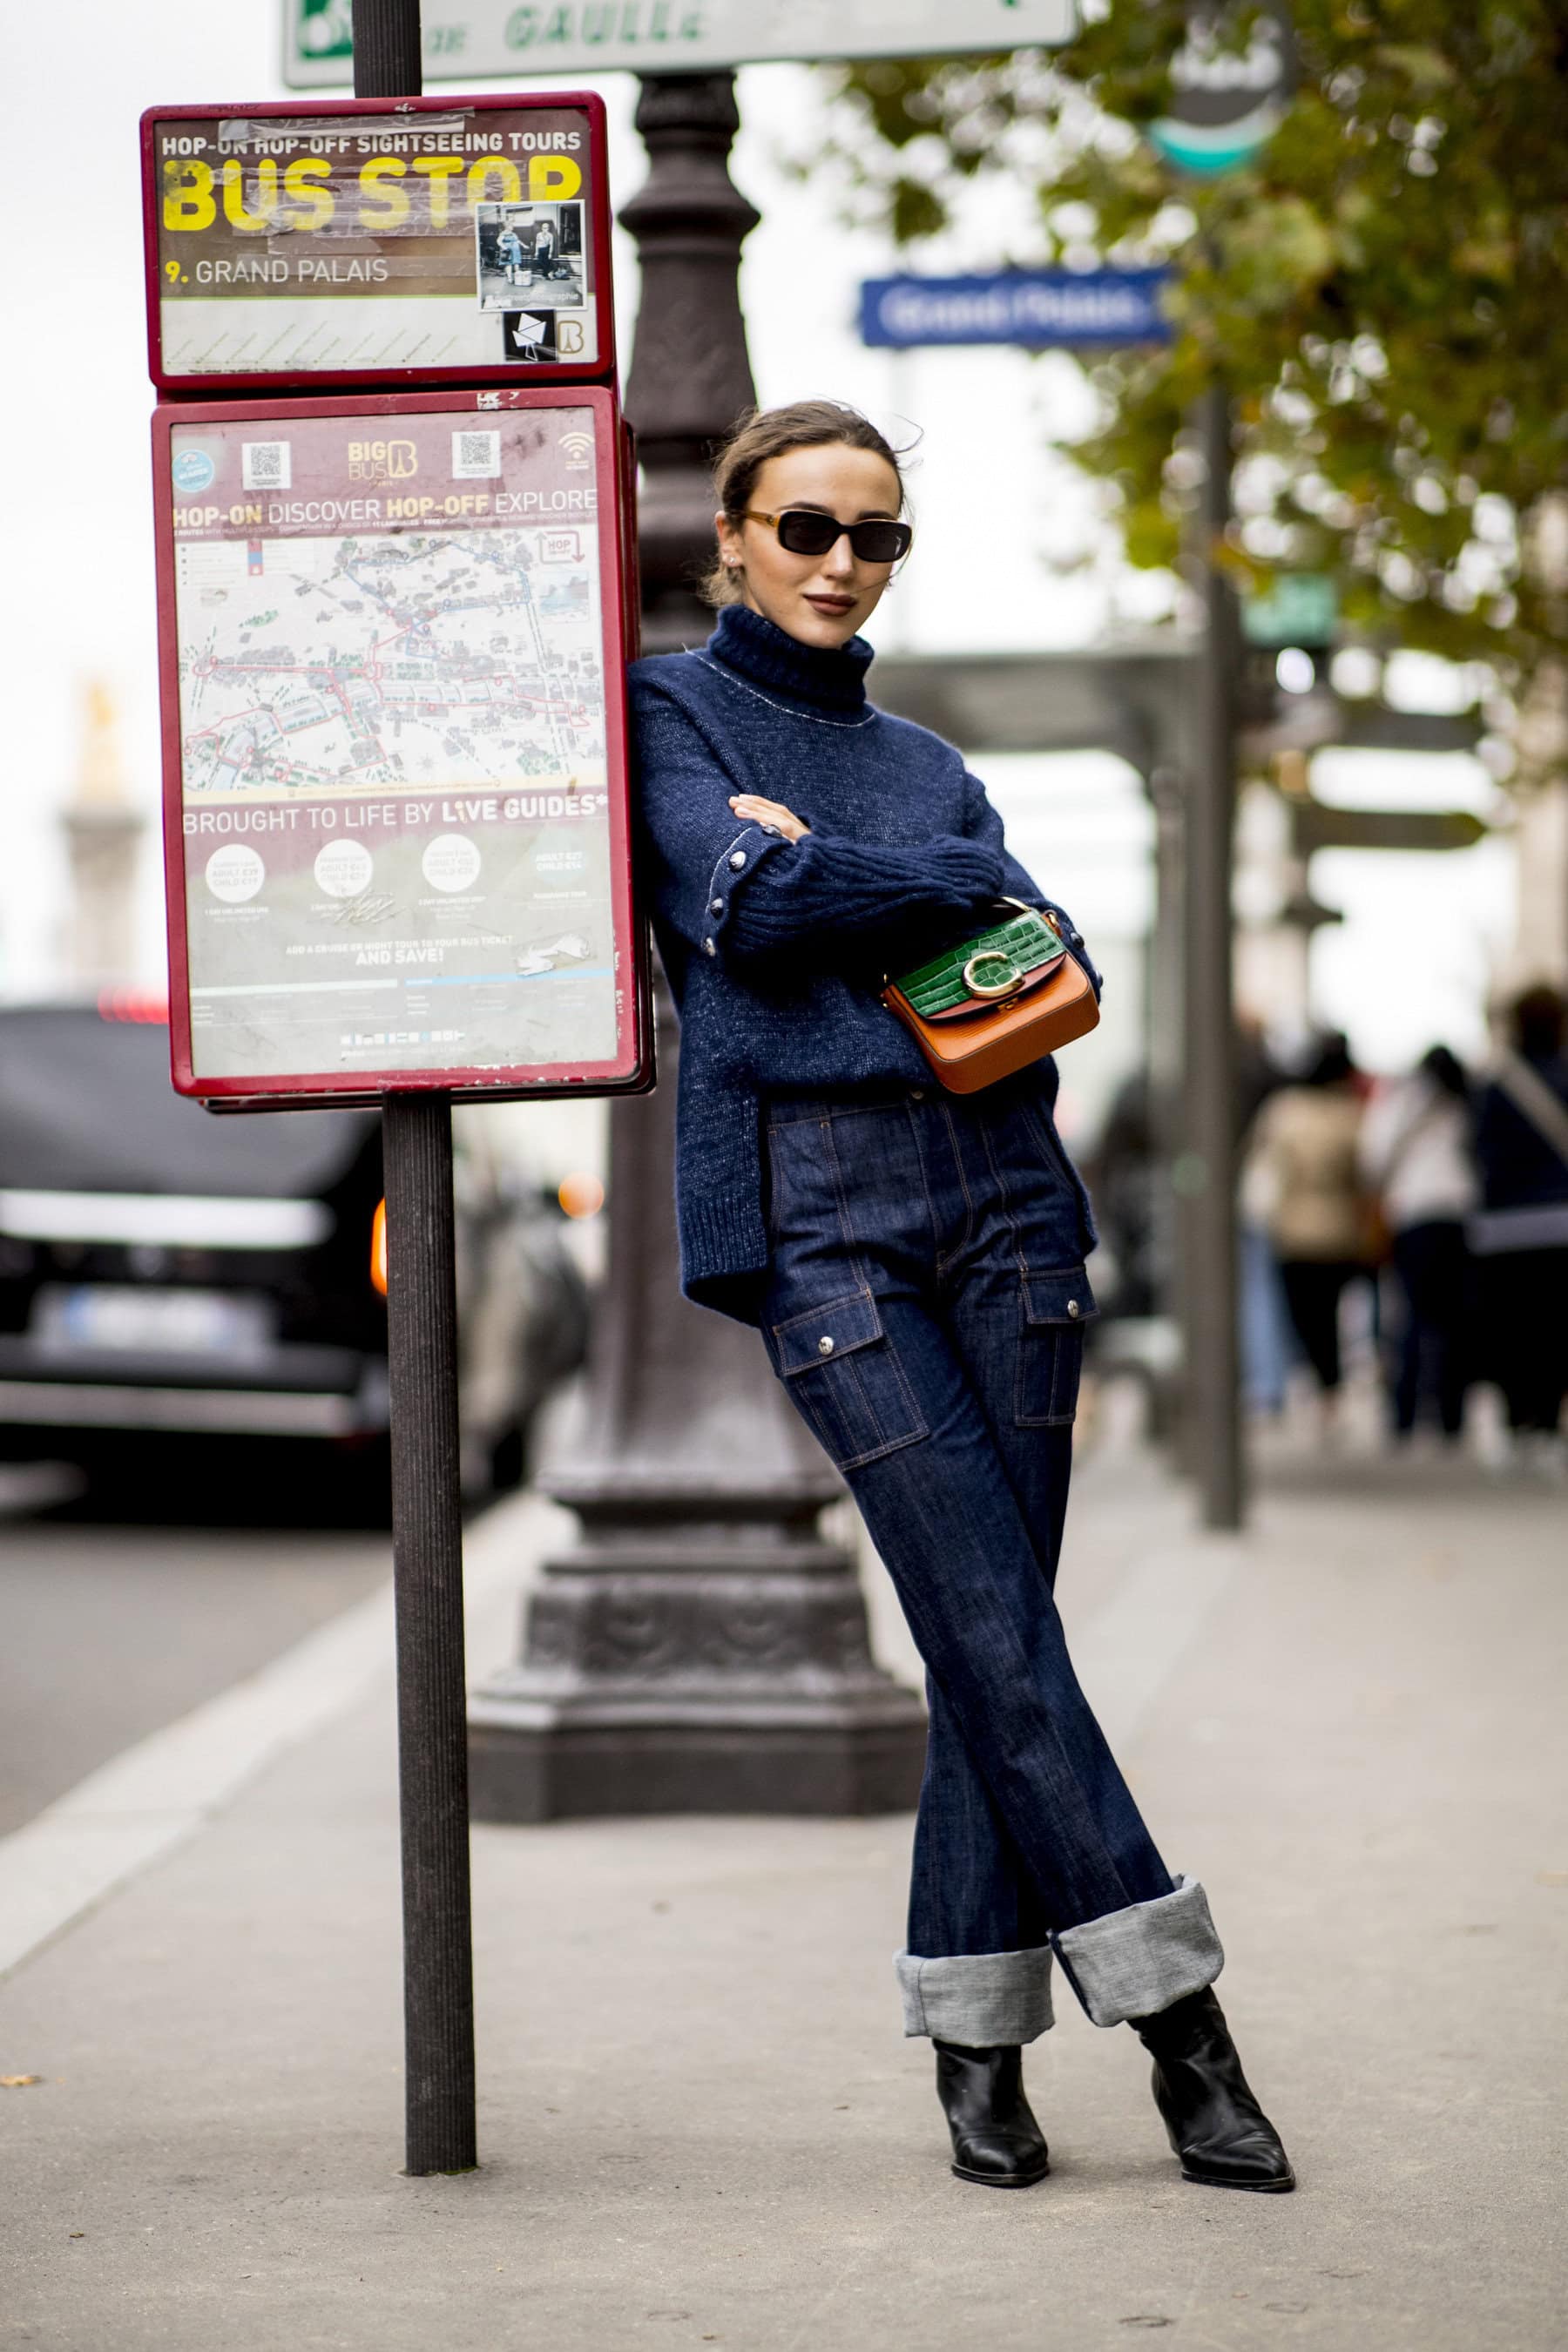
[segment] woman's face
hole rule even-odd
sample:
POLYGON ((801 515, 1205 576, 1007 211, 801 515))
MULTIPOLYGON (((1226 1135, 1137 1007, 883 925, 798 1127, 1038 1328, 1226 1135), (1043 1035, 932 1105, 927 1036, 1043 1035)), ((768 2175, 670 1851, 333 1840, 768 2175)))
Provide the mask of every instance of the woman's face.
MULTIPOLYGON (((862 562, 842 536, 824 556, 797 555, 783 549, 772 526, 751 519, 735 525, 721 512, 715 520, 722 562, 735 572, 747 604, 794 638, 827 650, 843 646, 870 617, 887 587, 894 564, 862 562)), ((838 444, 797 448, 767 461, 760 469, 747 505, 752 513, 779 514, 790 509, 810 508, 848 524, 868 519, 897 519, 901 498, 898 479, 888 461, 874 452, 838 444)))

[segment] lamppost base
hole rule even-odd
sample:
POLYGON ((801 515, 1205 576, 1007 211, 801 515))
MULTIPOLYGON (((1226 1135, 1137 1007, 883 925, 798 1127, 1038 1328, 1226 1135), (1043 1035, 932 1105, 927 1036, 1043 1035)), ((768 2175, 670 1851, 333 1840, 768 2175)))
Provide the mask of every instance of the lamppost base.
POLYGON ((745 1722, 737 1719, 732 1692, 711 1720, 649 1719, 646 1699, 617 1721, 597 1708, 590 1720, 574 1720, 572 1712, 522 1700, 510 1706, 504 1689, 493 1685, 470 1709, 469 1762, 472 1811, 479 1821, 517 1824, 574 1818, 690 1813, 813 1817, 864 1816, 911 1811, 918 1798, 925 1743, 923 1714, 909 1694, 879 1707, 824 1706, 816 1720, 757 1720, 784 1711, 763 1707, 745 1722))
POLYGON ((477 1819, 516 1823, 572 1817, 686 1812, 818 1816, 901 1811, 916 1804, 923 1767, 926 1720, 921 1699, 873 1663, 854 1559, 846 1549, 774 1528, 708 1545, 673 1542, 667 1528, 606 1544, 602 1535, 548 1564, 526 1603, 521 1655, 469 1700, 470 1801, 477 1819))

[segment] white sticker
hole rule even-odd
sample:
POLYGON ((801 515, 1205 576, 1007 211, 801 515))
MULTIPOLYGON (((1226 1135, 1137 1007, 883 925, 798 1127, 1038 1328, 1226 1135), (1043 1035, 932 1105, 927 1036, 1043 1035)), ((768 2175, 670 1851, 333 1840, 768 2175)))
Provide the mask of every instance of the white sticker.
POLYGON ((458 430, 452 434, 452 476, 454 479, 495 479, 500 477, 500 437, 498 430, 458 430))
POLYGON ((348 898, 359 895, 369 887, 374 868, 371 854, 362 842, 344 838, 325 844, 315 858, 313 868, 316 882, 324 894, 335 898, 348 898))
POLYGON ((291 488, 291 445, 286 440, 242 443, 242 487, 247 489, 286 489, 291 488))
POLYGON ((254 849, 245 844, 229 844, 215 851, 206 865, 205 877, 212 895, 227 903, 239 903, 253 898, 262 887, 267 873, 262 858, 254 849))
POLYGON ((482 861, 477 845, 465 835, 447 834, 434 838, 425 849, 421 866, 426 879, 433 888, 450 894, 469 888, 479 876, 482 861))

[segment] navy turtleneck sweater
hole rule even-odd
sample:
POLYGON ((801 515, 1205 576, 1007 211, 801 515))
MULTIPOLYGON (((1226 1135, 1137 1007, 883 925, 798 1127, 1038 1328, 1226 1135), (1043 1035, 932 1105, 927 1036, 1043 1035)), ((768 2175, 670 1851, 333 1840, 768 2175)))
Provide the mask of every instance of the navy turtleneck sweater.
MULTIPOLYGON (((865 697, 871 647, 857 637, 837 651, 805 646, 744 605, 731 605, 703 649, 640 661, 630 673, 644 893, 681 1023, 676 1181, 684 1290, 695 1300, 753 1323, 768 1259, 760 1134, 762 1108, 769 1096, 924 1080, 930 1074, 914 1041, 878 1000, 882 979, 973 931, 998 893, 1050 905, 1004 847, 1002 824, 956 751, 928 730, 878 710, 865 697), (793 845, 773 829, 739 820, 727 803, 744 792, 784 803, 811 828, 793 845)), ((1042 1098, 1055 1100, 1054 1066, 1037 1066, 1042 1098)), ((1075 951, 1083 944, 1064 916, 1063 928, 1075 951)))

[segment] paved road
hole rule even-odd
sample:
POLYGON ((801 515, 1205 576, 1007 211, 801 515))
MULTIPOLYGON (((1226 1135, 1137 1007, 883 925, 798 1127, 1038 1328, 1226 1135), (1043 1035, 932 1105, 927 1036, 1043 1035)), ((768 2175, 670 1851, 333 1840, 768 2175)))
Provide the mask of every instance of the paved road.
MULTIPOLYGON (((35 2081, 6 2091, 0 2176, 16 2277, 3 2288, 7 2340, 67 2352, 295 2352, 301 2345, 396 2352, 626 2352, 712 2344, 740 2352, 1116 2351, 1155 2329, 1179 2352, 1553 2352, 1562 2342, 1565 1970, 1563 1497, 1452 1465, 1272 1458, 1245 1540, 1194 1539, 1186 1500, 1109 1452, 1085 1468, 1063 1581, 1079 1664, 1173 1859, 1210 1883, 1230 1957, 1221 1989, 1251 2070, 1296 2156, 1301 2192, 1285 2200, 1227 2197, 1179 2182, 1131 2034, 1095 2032, 1064 1996, 1059 2029, 1029 2053, 1029 2079, 1053 2146, 1052 2179, 1026 2196, 996 2197, 951 2179, 926 2050, 900 2040, 888 1957, 900 1939, 909 1822, 641 1820, 480 1829, 474 1842, 483 2169, 465 2179, 401 2178, 395 1776, 388 1682, 283 1748, 221 1807, 24 1960, 4 1988, 0 2069, 35 2081)), ((480 1675, 509 1651, 518 1575, 562 1539, 531 1504, 492 1516, 470 1561, 470 1658, 480 1675)))
POLYGON ((177 1505, 173 1486, 163 1479, 73 1499, 69 1475, 0 1467, 0 1835, 16 1829, 101 1764, 268 1662, 383 1580, 391 1568, 387 1538, 377 1532, 324 1530, 311 1525, 311 1487, 299 1465, 279 1459, 270 1465, 234 1463, 188 1501, 195 1524, 158 1524, 177 1505), (138 1510, 146 1525, 113 1517, 138 1510))

